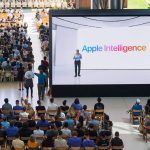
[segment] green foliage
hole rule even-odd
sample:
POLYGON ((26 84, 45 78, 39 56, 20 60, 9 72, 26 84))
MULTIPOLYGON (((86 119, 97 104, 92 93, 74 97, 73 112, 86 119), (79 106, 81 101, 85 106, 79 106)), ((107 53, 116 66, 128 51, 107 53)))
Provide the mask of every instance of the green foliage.
POLYGON ((131 9, 148 9, 150 6, 149 6, 147 1, 149 0, 128 0, 128 8, 131 9))

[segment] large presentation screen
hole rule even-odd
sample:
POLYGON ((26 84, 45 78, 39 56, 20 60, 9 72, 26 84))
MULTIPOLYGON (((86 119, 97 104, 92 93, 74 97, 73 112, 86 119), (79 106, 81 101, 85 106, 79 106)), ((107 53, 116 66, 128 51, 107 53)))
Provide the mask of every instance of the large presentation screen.
POLYGON ((98 84, 102 85, 109 84, 150 84, 150 16, 115 16, 111 17, 109 16, 105 16, 90 17, 92 16, 80 17, 74 16, 72 17, 52 17, 52 56, 53 54, 52 61, 52 85, 79 85, 98 84))

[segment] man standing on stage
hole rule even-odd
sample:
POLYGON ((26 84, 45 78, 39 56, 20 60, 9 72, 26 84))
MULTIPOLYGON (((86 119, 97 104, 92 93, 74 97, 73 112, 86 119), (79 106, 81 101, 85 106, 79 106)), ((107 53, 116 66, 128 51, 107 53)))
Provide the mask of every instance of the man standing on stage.
POLYGON ((76 53, 73 58, 74 59, 75 69, 75 77, 77 77, 77 68, 78 70, 78 76, 80 76, 80 72, 81 64, 82 55, 80 54, 78 49, 77 48, 76 53))

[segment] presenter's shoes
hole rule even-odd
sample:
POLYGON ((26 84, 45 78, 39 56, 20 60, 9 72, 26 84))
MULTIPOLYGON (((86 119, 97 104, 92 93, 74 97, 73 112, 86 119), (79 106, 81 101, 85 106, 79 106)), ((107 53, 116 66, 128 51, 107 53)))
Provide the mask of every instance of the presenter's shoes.
POLYGON ((73 76, 76 77, 77 77, 77 75, 73 76))
POLYGON ((80 77, 82 75, 79 74, 78 76, 80 77))

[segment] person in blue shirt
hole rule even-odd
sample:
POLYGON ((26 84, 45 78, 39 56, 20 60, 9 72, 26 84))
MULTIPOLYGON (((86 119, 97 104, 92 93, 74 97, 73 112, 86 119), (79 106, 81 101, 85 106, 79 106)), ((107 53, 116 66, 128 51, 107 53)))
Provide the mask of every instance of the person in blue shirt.
POLYGON ((75 103, 72 103, 71 107, 75 110, 82 110, 82 105, 80 103, 79 99, 77 97, 74 102, 75 103))
POLYGON ((4 59, 2 54, 0 54, 0 65, 6 60, 4 59))
POLYGON ((80 76, 81 62, 82 56, 79 52, 79 50, 76 50, 76 53, 73 58, 74 59, 75 69, 75 76, 73 77, 77 77, 77 69, 78 71, 78 76, 80 76))
POLYGON ((41 69, 40 72, 41 73, 35 73, 35 74, 38 78, 38 92, 39 100, 42 100, 40 99, 44 100, 44 96, 46 83, 46 73, 45 75, 41 69))
POLYGON ((5 117, 4 119, 3 117, 3 122, 2 120, 1 124, 3 128, 4 129, 5 129, 9 128, 10 124, 5 117))
POLYGON ((82 143, 82 142, 81 138, 77 137, 77 132, 75 131, 72 132, 72 137, 68 139, 67 143, 69 147, 81 147, 82 143))
MULTIPOLYGON (((23 107, 21 106, 19 106, 19 100, 16 100, 16 106, 13 106, 13 110, 23 110, 23 107)), ((19 113, 15 113, 14 111, 14 115, 19 115, 19 113)))
POLYGON ((16 133, 17 135, 19 130, 18 127, 15 127, 13 122, 10 122, 10 126, 6 131, 7 138, 8 137, 15 137, 16 135, 16 133))
POLYGON ((92 140, 90 140, 89 135, 89 133, 87 132, 84 134, 85 138, 82 143, 82 147, 95 147, 96 145, 94 141, 92 140))
POLYGON ((70 129, 74 128, 75 122, 71 117, 72 116, 68 115, 66 116, 66 120, 64 120, 63 125, 66 123, 68 124, 68 128, 70 129))
POLYGON ((37 124, 39 127, 48 127, 49 126, 49 122, 46 120, 45 119, 44 115, 41 115, 41 120, 38 121, 37 124))
POLYGON ((88 121, 88 125, 92 124, 94 127, 98 128, 100 123, 99 121, 95 119, 95 115, 94 114, 91 116, 91 120, 88 121))
MULTIPOLYGON (((131 111, 134 110, 141 110, 142 113, 142 104, 141 106, 140 101, 140 99, 137 99, 136 103, 133 105, 131 111)), ((139 116, 141 113, 139 112, 133 112, 134 117, 135 116, 139 116)))

